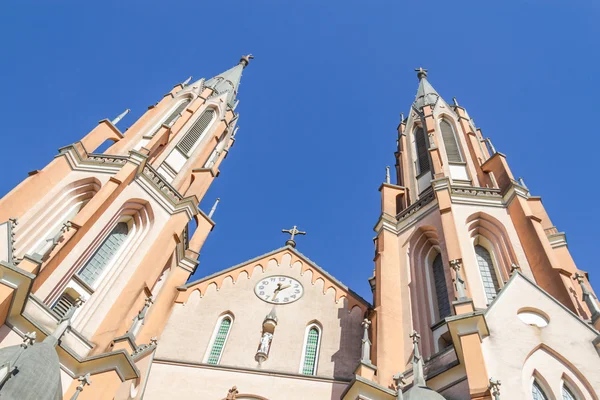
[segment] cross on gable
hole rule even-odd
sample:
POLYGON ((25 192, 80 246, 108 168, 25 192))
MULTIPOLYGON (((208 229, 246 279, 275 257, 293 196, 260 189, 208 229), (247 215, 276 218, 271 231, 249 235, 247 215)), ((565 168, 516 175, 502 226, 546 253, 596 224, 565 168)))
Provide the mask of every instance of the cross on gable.
POLYGON ((284 229, 282 231, 283 233, 287 233, 291 235, 290 239, 286 241, 286 245, 290 245, 291 247, 295 247, 296 245, 294 239, 296 235, 306 235, 306 232, 300 231, 298 230, 296 225, 294 225, 293 228, 288 230, 284 229))

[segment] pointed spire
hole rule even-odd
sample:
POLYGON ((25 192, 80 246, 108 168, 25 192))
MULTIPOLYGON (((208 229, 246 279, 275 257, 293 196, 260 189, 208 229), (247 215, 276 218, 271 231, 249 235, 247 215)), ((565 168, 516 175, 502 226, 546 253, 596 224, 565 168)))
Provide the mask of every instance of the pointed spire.
POLYGON ((250 60, 255 57, 250 54, 242 57, 237 65, 205 82, 205 86, 213 89, 216 94, 228 93, 227 98, 227 102, 230 107, 234 106, 241 79, 243 69, 249 64, 250 60))
POLYGON ((420 67, 421 68, 415 69, 419 80, 419 84, 417 93, 416 98, 413 104, 413 107, 420 111, 425 105, 435 105, 440 97, 439 95, 427 80, 427 70, 420 67))
POLYGON ((413 342, 413 379, 413 386, 417 386, 426 387, 426 384, 424 376, 424 369, 422 356, 420 354, 419 345, 420 335, 414 330, 409 336, 413 342))
POLYGON ((208 215, 208 216, 211 220, 213 216, 220 201, 220 198, 217 198, 215 202, 208 215))
POLYGON ((116 125, 118 122, 130 112, 130 109, 126 109, 126 110, 111 121, 112 125, 116 125))
POLYGON ((190 82, 192 78, 192 76, 190 76, 182 83, 182 87, 183 85, 184 87, 188 85, 190 82))
POLYGON ((368 331, 371 324, 371 321, 365 318, 361 324, 363 328, 362 350, 361 355, 361 361, 364 363, 371 364, 371 357, 370 353, 371 349, 371 342, 369 338, 369 334, 368 331))

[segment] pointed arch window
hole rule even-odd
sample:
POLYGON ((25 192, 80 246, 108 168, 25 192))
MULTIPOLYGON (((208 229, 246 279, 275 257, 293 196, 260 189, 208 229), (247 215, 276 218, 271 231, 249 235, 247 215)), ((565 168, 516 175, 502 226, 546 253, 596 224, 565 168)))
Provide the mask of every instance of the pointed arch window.
POLYGON ((548 400, 547 396, 537 381, 534 381, 532 385, 532 399, 535 400, 548 400))
POLYGON ((307 327, 304 342, 302 360, 300 369, 300 373, 304 375, 316 375, 317 369, 321 335, 321 330, 319 326, 315 324, 312 324, 307 327))
POLYGON ((416 145, 417 159, 418 175, 424 174, 426 172, 430 171, 430 166, 428 150, 428 138, 425 132, 422 127, 418 127, 415 131, 415 141, 416 145))
POLYGON ((230 332, 233 321, 233 317, 229 314, 225 314, 219 318, 209 346, 209 351, 206 357, 206 363, 209 364, 215 365, 219 364, 223 353, 224 348, 230 332))
POLYGON ((84 282, 91 286, 96 282, 98 278, 106 268, 113 260, 119 251, 126 239, 129 232, 128 226, 126 222, 119 222, 79 272, 78 275, 84 282))
POLYGON ((177 146, 183 153, 189 157, 202 137, 208 129, 209 126, 215 115, 215 110, 211 108, 207 108, 196 121, 187 133, 183 137, 179 142, 177 146))
POLYGON ((499 290, 499 283, 490 252, 484 247, 480 245, 475 245, 475 249, 476 257, 482 280, 488 304, 492 302, 496 296, 499 290))
POLYGON ((455 162, 463 162, 459 147, 456 135, 452 126, 447 120, 441 118, 440 123, 440 128, 447 156, 450 163, 455 162))
POLYGON ((434 260, 432 265, 433 275, 437 301, 439 317, 441 319, 445 318, 451 314, 450 307, 449 299, 444 270, 442 257, 440 253, 438 253, 434 260))
POLYGON ((566 385, 563 381, 562 392, 562 400, 577 400, 577 398, 573 393, 566 385))

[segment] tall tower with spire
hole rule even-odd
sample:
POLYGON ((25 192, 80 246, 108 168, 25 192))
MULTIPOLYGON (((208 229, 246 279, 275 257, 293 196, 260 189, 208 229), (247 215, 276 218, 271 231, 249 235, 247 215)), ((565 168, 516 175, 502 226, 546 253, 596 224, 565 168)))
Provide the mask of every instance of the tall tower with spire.
MULTIPOLYGON (((149 361, 178 293, 176 288, 184 284, 197 267, 199 253, 215 222, 199 206, 212 182, 219 174, 219 167, 234 143, 239 115, 236 111, 238 90, 243 70, 253 57, 248 54, 232 68, 210 79, 188 80, 176 86, 132 124, 124 135, 116 125, 126 116, 128 110, 113 120, 103 120, 80 141, 60 149, 58 154, 46 167, 31 172, 25 180, 0 200, 0 316, 4 330, 0 347, 19 343, 26 332, 36 332, 38 340, 50 335, 67 315, 70 322, 56 340, 59 365, 47 366, 55 378, 60 375, 65 398, 136 398, 121 394, 144 386, 149 361), (93 384, 83 389, 82 379, 90 374, 93 384), (105 141, 114 142, 103 152, 96 151, 105 141)), ((7 374, 11 388, 22 387, 23 399, 35 383, 20 378, 28 374, 7 374)), ((56 398, 56 394, 48 390, 46 399, 56 398)))
MULTIPOLYGON (((370 280, 374 296, 373 325, 373 363, 376 367, 375 381, 387 388, 398 371, 409 370, 414 355, 409 333, 414 330, 420 332, 427 384, 445 394, 468 392, 471 398, 490 398, 489 380, 491 376, 512 381, 514 398, 521 398, 522 387, 530 387, 532 383, 521 384, 521 371, 508 377, 505 368, 509 353, 517 358, 520 352, 509 347, 498 347, 505 332, 494 316, 510 303, 515 309, 509 317, 517 320, 517 315, 530 326, 539 325, 537 335, 546 336, 558 319, 533 301, 542 293, 562 309, 580 322, 590 335, 574 339, 591 354, 598 345, 597 331, 600 327, 600 313, 586 273, 576 266, 569 252, 565 234, 556 228, 545 211, 540 197, 532 195, 522 179, 514 178, 506 156, 495 149, 489 138, 485 138, 465 109, 454 99, 453 104, 446 102, 428 81, 427 70, 420 68, 416 70, 419 82, 416 97, 406 118, 402 118, 398 130, 396 157, 396 183, 385 182, 380 188, 382 203, 381 213, 375 228, 375 274, 370 280), (450 378, 447 371, 454 371, 463 381, 450 378), (514 292, 519 285, 523 291, 519 294, 514 292)), ((537 348, 556 346, 547 352, 563 363, 573 362, 560 343, 553 345, 544 338, 537 348)), ((586 365, 578 365, 579 380, 591 379, 583 371, 586 365)), ((516 325, 513 335, 530 327, 516 325)), ((533 374, 523 378, 542 382, 533 374)), ((526 353, 518 369, 529 361, 526 353)), ((510 325, 506 314, 503 324, 510 325)), ((527 351, 536 352, 532 344, 527 351)), ((598 366, 598 360, 587 361, 598 366)))

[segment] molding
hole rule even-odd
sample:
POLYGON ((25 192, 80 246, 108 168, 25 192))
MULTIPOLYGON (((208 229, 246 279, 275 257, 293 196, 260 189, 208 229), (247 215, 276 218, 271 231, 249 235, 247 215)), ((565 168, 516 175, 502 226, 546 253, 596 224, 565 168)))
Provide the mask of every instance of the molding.
POLYGON ((54 157, 56 158, 65 156, 72 170, 100 173, 116 174, 128 160, 128 157, 124 156, 98 154, 94 153, 89 154, 87 158, 83 157, 73 144, 59 149, 59 154, 54 157))
POLYGON ((566 246, 568 247, 566 236, 567 235, 563 232, 558 232, 558 233, 547 235, 547 237, 553 249, 554 249, 566 246))

